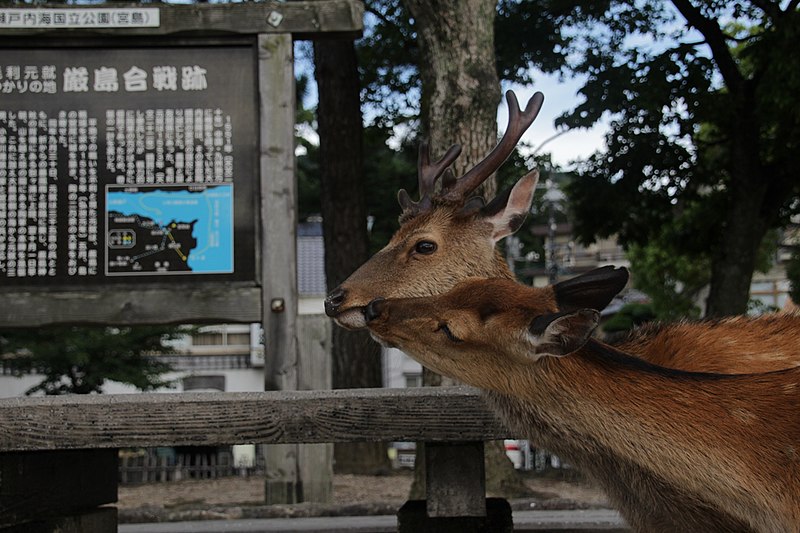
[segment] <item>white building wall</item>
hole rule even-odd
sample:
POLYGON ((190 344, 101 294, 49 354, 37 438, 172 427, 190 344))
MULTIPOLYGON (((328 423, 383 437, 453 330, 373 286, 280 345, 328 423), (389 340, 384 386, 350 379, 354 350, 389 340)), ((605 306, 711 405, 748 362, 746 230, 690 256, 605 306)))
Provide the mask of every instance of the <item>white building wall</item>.
MULTIPOLYGON (((225 375, 225 392, 255 392, 264 390, 264 383, 263 368, 250 368, 248 369, 238 369, 170 372, 164 375, 165 379, 174 380, 175 388, 162 388, 152 392, 167 393, 183 392, 181 379, 188 376, 207 375, 225 375)), ((17 377, 4 375, 0 376, 0 398, 6 398, 23 396, 27 390, 42 381, 43 376, 34 374, 17 377)), ((104 394, 131 394, 142 392, 132 386, 118 382, 107 381, 102 389, 104 394)))
POLYGON ((407 386, 409 377, 417 376, 421 377, 422 371, 422 366, 403 352, 394 348, 383 348, 382 350, 384 381, 384 387, 391 388, 403 388, 407 386))

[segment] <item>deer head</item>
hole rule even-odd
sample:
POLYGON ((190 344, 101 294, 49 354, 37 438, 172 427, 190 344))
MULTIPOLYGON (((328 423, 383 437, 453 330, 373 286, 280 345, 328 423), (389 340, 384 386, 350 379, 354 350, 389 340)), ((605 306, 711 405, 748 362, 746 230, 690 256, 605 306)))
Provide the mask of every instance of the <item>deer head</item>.
POLYGON ((548 287, 526 287, 509 280, 472 278, 461 282, 448 292, 434 296, 386 300, 379 298, 368 304, 364 313, 371 336, 384 345, 403 349, 429 368, 446 376, 484 388, 494 388, 492 382, 499 374, 512 375, 517 365, 527 365, 545 355, 562 356, 579 349, 586 342, 598 323, 599 313, 624 286, 629 276, 625 268, 604 267, 548 287), (493 365, 498 371, 486 372, 493 365), (498 346, 504 347, 501 355, 498 346))
POLYGON ((538 179, 538 171, 534 170, 519 180, 511 189, 500 194, 485 206, 482 198, 473 195, 474 191, 499 168, 512 152, 522 135, 536 118, 543 101, 543 95, 536 92, 522 112, 513 91, 506 94, 509 111, 509 124, 500 142, 486 157, 461 177, 455 178, 450 167, 462 150, 455 144, 438 160, 432 162, 427 144, 421 144, 418 169, 419 200, 414 202, 405 190, 398 191, 398 199, 402 209, 401 226, 386 246, 358 269, 326 298, 325 310, 339 325, 353 329, 364 328, 363 310, 369 302, 378 297, 391 298, 429 295, 444 292, 460 280, 473 276, 513 278, 512 274, 495 248, 496 243, 519 228, 528 212, 538 179))
POLYGON ((760 374, 734 375, 691 373, 657 367, 589 338, 599 319, 594 308, 552 312, 552 301, 538 290, 501 279, 464 280, 447 293, 428 297, 373 301, 364 310, 370 332, 385 343, 399 347, 426 366, 455 379, 485 389, 488 402, 516 436, 523 437, 569 460, 603 487, 635 532, 734 531, 761 532, 796 531, 800 520, 800 459, 796 458, 800 440, 800 421, 795 414, 800 407, 800 368, 760 374))
MULTIPOLYGON (((564 356, 581 348, 587 341, 599 322, 599 311, 579 306, 590 303, 590 298, 567 302, 561 311, 556 304, 557 287, 525 287, 509 280, 472 278, 462 281, 447 293, 426 297, 373 300, 365 309, 366 324, 374 338, 386 346, 397 347, 407 352, 427 367, 446 376, 487 389, 496 389, 497 375, 503 375, 502 381, 518 371, 518 367, 529 365, 543 356, 564 356)), ((599 308, 605 307, 608 301, 604 298, 594 300, 599 308)))

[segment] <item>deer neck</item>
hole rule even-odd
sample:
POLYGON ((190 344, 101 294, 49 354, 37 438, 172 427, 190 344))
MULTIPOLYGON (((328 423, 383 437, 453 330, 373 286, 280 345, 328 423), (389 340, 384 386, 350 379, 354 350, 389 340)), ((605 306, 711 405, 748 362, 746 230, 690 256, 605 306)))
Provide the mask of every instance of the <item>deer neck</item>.
MULTIPOLYGON (((666 374, 635 360, 622 358, 601 348, 592 341, 587 347, 564 358, 545 357, 528 365, 516 365, 515 375, 496 381, 487 398, 514 432, 532 440, 535 444, 563 456, 591 475, 606 488, 610 496, 622 500, 631 498, 630 490, 619 483, 642 483, 658 494, 657 485, 673 487, 714 508, 735 522, 746 523, 760 531, 791 530, 772 513, 775 496, 795 493, 790 482, 800 476, 800 464, 796 459, 789 474, 762 468, 775 448, 791 449, 794 441, 777 431, 769 435, 770 422, 750 418, 769 414, 768 405, 753 406, 757 401, 737 377, 703 380, 692 374, 666 374), (774 486, 774 494, 754 494, 743 503, 742 492, 747 493, 753 479, 762 481, 759 486, 774 486), (734 416, 749 423, 736 424, 731 421, 730 433, 720 430, 720 424, 734 416), (735 397, 735 401, 719 402, 722 397, 735 397), (766 437, 770 444, 759 450, 766 437)), ((800 508, 800 501, 785 502, 789 508, 800 508)))

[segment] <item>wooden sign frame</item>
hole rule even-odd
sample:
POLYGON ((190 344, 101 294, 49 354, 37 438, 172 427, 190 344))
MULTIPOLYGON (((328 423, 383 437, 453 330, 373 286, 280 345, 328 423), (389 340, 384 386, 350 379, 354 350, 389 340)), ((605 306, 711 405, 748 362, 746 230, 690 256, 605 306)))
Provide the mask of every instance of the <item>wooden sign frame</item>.
POLYGON ((296 187, 294 173, 294 108, 293 39, 358 34, 362 28, 363 4, 353 0, 321 0, 283 3, 170 5, 113 4, 93 6, 47 6, 0 9, 0 50, 73 46, 98 47, 215 46, 246 45, 255 49, 253 70, 257 100, 252 104, 258 128, 252 164, 257 173, 253 203, 254 262, 252 279, 228 281, 224 276, 156 277, 156 281, 135 277, 120 279, 105 278, 102 283, 37 284, 33 282, 6 284, 0 291, 0 327, 41 326, 52 324, 142 324, 165 323, 264 322, 268 337, 293 339, 297 300, 295 225, 296 221, 296 187), (146 10, 137 19, 142 25, 132 24, 136 10, 146 10), (117 20, 117 27, 101 27, 99 23, 117 20), (61 26, 54 26, 54 19, 66 22, 61 26), (19 27, 27 19, 30 27, 19 27))

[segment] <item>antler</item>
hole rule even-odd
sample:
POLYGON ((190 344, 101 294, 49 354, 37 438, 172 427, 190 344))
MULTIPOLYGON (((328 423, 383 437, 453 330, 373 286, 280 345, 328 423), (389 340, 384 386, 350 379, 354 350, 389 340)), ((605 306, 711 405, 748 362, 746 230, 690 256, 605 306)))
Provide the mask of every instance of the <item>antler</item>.
POLYGON ((419 152, 418 173, 420 199, 417 203, 412 200, 406 190, 402 189, 398 192, 398 200, 403 210, 403 216, 414 216, 431 208, 436 181, 444 174, 441 191, 438 196, 448 201, 462 201, 500 167, 513 151, 521 137, 536 118, 541 108, 544 98, 542 92, 536 92, 529 101, 524 111, 520 111, 519 103, 514 92, 509 90, 506 94, 509 111, 509 122, 506 131, 497 146, 481 161, 460 178, 456 179, 450 167, 461 152, 461 146, 457 144, 451 146, 442 158, 431 164, 430 159, 430 148, 427 142, 421 143, 419 152))
MULTIPOLYGON (((405 214, 417 214, 431 207, 431 198, 434 191, 436 180, 442 175, 461 153, 462 148, 459 144, 452 145, 440 159, 431 164, 430 159, 430 147, 427 141, 420 144, 418 163, 419 202, 413 202, 407 192, 402 188, 398 193, 398 200, 405 214)), ((452 182, 451 172, 444 178, 447 183, 452 182)))
POLYGON ((513 151, 522 136, 536 118, 541 108, 544 98, 542 92, 536 92, 529 101, 524 111, 520 112, 519 104, 514 91, 508 90, 506 95, 509 111, 509 122, 506 131, 497 146, 481 161, 460 178, 447 190, 442 190, 442 197, 447 200, 454 201, 462 200, 484 182, 494 172, 501 166, 513 151))

